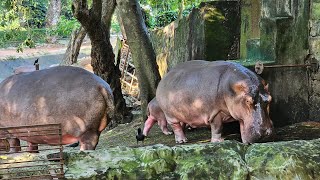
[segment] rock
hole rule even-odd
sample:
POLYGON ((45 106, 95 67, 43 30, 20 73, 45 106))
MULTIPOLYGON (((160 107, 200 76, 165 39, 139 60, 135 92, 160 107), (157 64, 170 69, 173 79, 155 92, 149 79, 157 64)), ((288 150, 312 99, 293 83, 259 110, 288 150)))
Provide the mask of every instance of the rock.
POLYGON ((308 141, 300 140, 285 142, 270 143, 260 144, 255 144, 249 147, 245 156, 245 160, 247 163, 249 169, 250 179, 267 179, 271 180, 282 179, 320 179, 320 139, 308 141))
POLYGON ((219 179, 301 179, 315 179, 320 178, 320 139, 307 141, 301 140, 283 142, 257 143, 249 146, 235 141, 225 141, 221 143, 208 143, 179 145, 171 147, 159 144, 150 146, 136 148, 124 147, 123 146, 107 149, 101 149, 94 151, 74 151, 66 152, 67 157, 65 175, 66 179, 169 179, 206 179, 210 178, 219 179))

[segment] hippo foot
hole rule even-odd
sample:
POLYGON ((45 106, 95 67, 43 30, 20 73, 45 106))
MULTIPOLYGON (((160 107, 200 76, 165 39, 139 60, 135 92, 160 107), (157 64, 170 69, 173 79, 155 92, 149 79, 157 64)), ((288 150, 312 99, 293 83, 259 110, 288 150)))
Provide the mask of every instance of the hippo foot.
POLYGON ((211 138, 211 142, 223 142, 225 140, 222 138, 211 138))
POLYGON ((186 138, 184 139, 177 140, 176 138, 176 143, 178 144, 187 143, 188 141, 186 138))
POLYGON ((166 132, 162 132, 166 135, 172 135, 173 133, 174 132, 167 131, 166 132))

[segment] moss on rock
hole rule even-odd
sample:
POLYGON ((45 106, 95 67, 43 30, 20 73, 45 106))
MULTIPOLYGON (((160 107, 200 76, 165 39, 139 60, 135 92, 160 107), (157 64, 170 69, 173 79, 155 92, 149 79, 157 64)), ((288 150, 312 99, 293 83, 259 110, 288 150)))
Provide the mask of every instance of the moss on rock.
POLYGON ((68 157, 66 164, 66 179, 206 179, 210 178, 217 179, 299 179, 316 179, 320 177, 320 139, 307 141, 301 140, 281 142, 257 143, 249 146, 235 141, 225 141, 221 143, 210 143, 179 145, 171 147, 159 144, 150 146, 134 148, 126 147, 117 147, 106 150, 102 150, 79 152, 72 151, 67 153, 68 157))
POLYGON ((320 159, 320 139, 308 141, 299 140, 286 142, 282 142, 259 144, 255 144, 249 147, 245 156, 245 160, 247 163, 252 179, 316 179, 320 177, 320 165, 319 167, 320 159))

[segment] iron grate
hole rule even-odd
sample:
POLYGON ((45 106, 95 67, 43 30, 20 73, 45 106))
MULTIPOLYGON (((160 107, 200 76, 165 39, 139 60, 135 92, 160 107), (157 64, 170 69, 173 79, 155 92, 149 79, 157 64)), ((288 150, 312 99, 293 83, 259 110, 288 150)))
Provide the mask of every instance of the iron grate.
POLYGON ((10 127, 0 128, 0 179, 39 179, 43 180, 50 179, 64 179, 64 172, 63 168, 64 162, 63 156, 62 135, 62 130, 60 124, 48 124, 46 125, 23 126, 15 127, 10 127), (42 138, 40 139, 52 138, 56 139, 55 144, 39 144, 37 150, 34 145, 33 150, 29 151, 27 149, 29 146, 26 141, 21 141, 21 144, 10 146, 11 142, 17 137, 21 140, 28 138, 42 138), (20 151, 16 152, 11 151, 14 149, 20 149, 20 151))

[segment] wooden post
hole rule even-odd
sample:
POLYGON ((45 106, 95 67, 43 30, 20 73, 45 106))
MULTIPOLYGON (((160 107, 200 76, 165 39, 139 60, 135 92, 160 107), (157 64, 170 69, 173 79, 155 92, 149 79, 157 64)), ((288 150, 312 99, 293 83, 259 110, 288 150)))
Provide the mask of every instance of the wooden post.
POLYGON ((36 64, 35 65, 36 70, 39 70, 39 64, 38 63, 36 64))

